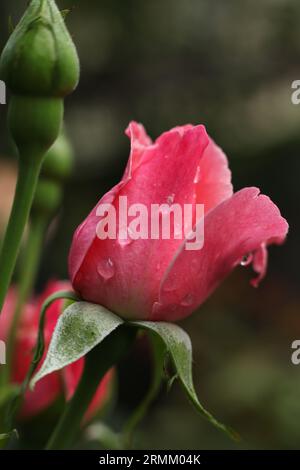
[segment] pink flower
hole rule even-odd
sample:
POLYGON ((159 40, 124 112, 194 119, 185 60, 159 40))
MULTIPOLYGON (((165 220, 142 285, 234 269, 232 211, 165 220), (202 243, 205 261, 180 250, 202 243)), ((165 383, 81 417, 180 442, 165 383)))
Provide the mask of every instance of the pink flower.
MULTIPOLYGON (((33 352, 36 342, 38 330, 39 318, 41 307, 46 298, 58 291, 70 289, 69 283, 65 282, 53 282, 49 283, 44 293, 32 302, 27 304, 23 310, 21 319, 17 335, 13 359, 11 382, 17 384, 21 384, 26 376, 33 356, 33 352)), ((82 373, 84 364, 84 358, 72 364, 61 371, 53 373, 43 378, 36 386, 33 392, 27 390, 20 414, 20 418, 29 418, 41 412, 49 406, 63 393, 68 401, 73 395, 82 373)), ((6 341, 7 339, 16 303, 16 289, 10 289, 0 319, 0 339, 6 341)), ((93 400, 86 414, 86 419, 91 419, 99 410, 104 404, 108 397, 111 383, 112 372, 109 372, 104 378, 100 384, 93 400)), ((58 300, 51 305, 46 314, 45 332, 45 343, 46 347, 45 356, 48 349, 52 335, 63 306, 63 300, 58 300)))
POLYGON ((258 275, 252 284, 257 285, 265 275, 267 264, 267 245, 283 243, 289 226, 273 202, 256 188, 245 188, 233 194, 231 175, 225 154, 208 136, 203 126, 185 126, 175 128, 163 134, 153 143, 146 133, 142 125, 132 122, 127 130, 127 134, 131 139, 131 154, 122 180, 101 199, 99 203, 75 232, 69 258, 69 270, 73 287, 85 300, 103 305, 123 318, 158 321, 175 321, 190 315, 215 289, 246 256, 258 275), (185 239, 138 239, 125 243, 118 239, 99 239, 96 232, 99 221, 97 210, 100 204, 111 203, 118 210, 119 196, 127 196, 128 206, 135 203, 144 204, 150 210, 151 204, 164 204, 171 201, 181 205, 192 204, 195 224, 203 224, 203 219, 197 219, 196 204, 204 204, 204 247, 199 250, 187 250, 185 239))

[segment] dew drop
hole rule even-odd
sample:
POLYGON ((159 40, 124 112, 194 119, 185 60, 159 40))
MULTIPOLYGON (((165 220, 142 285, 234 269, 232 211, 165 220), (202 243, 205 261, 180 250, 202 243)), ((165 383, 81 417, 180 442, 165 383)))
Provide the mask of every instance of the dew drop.
POLYGON ((197 168, 197 169, 194 179, 194 184, 196 184, 200 182, 201 174, 201 170, 199 165, 197 168))
POLYGON ((245 267, 247 266, 252 262, 253 258, 253 254, 252 253, 248 253, 250 254, 245 255, 240 263, 241 266, 245 267))
POLYGON ((123 247, 129 246, 133 241, 130 237, 125 238, 127 239, 120 239, 119 237, 118 241, 120 246, 123 247))
POLYGON ((106 281, 107 281, 113 277, 115 273, 115 267, 113 262, 110 257, 109 259, 104 259, 100 261, 97 267, 97 271, 100 276, 106 281))
POLYGON ((184 307, 186 307, 191 306, 194 302, 194 295, 190 293, 188 294, 187 294, 185 298, 181 301, 180 305, 184 307))
POLYGON ((132 234, 129 228, 128 229, 126 232, 126 228, 123 232, 123 236, 124 235, 127 237, 118 238, 118 242, 121 247, 125 247, 128 246, 133 243, 134 239, 132 238, 132 234))

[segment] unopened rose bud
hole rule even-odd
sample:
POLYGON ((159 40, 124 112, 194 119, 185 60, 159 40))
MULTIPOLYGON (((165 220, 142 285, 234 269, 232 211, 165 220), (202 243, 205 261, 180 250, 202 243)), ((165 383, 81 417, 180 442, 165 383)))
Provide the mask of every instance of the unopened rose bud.
POLYGON ((63 97, 72 92, 77 85, 79 78, 79 62, 76 49, 65 25, 64 20, 54 0, 32 0, 24 15, 11 36, 2 54, 0 65, 0 78, 5 81, 12 93, 22 95, 57 97, 63 97))
POLYGON ((62 203, 63 193, 63 187, 65 180, 71 175, 73 160, 73 151, 70 143, 63 130, 60 135, 47 153, 43 164, 33 203, 32 210, 33 215, 39 214, 50 218, 58 209, 62 203))
POLYGON ((32 0, 29 5, 23 17, 9 39, 0 58, 0 79, 5 81, 11 92, 12 96, 9 104, 8 123, 9 130, 18 150, 19 158, 19 174, 13 206, 0 253, 0 313, 14 271, 24 229, 28 220, 41 168, 46 154, 57 138, 62 127, 64 107, 64 97, 73 91, 79 81, 79 62, 75 47, 65 25, 63 18, 56 5, 54 0, 32 0))
POLYGON ((62 199, 62 189, 61 185, 52 180, 44 179, 40 179, 37 185, 35 196, 32 208, 32 215, 41 214, 49 216, 56 212, 61 203, 62 199))
POLYGON ((40 176, 50 178, 56 181, 63 181, 67 179, 70 175, 72 171, 73 163, 73 150, 69 140, 66 135, 64 131, 61 131, 60 135, 52 146, 47 153, 42 167, 42 172, 40 176))

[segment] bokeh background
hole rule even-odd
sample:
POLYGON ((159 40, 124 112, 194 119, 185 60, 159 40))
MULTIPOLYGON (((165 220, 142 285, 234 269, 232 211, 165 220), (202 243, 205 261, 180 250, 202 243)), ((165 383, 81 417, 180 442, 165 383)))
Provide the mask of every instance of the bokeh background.
MULTIPOLYGON (((43 252, 37 289, 41 289, 48 278, 67 278, 67 255, 74 230, 106 190, 119 180, 129 153, 129 143, 123 132, 131 118, 142 122, 153 137, 175 125, 187 123, 204 123, 209 132, 228 155, 235 189, 254 184, 275 201, 290 224, 290 233, 286 244, 280 248, 271 248, 268 275, 258 290, 248 286, 252 273, 243 267, 238 268, 205 305, 182 325, 191 335, 194 347, 194 371, 196 387, 203 404, 220 419, 241 433, 242 440, 238 445, 232 442, 197 415, 187 401, 177 383, 168 394, 164 387, 138 432, 135 446, 147 449, 247 449, 300 449, 300 368, 291 363, 291 342, 300 338, 299 245, 300 106, 291 104, 291 82, 300 78, 300 2, 296 0, 113 0, 63 1, 57 3, 62 9, 71 8, 66 20, 80 54, 82 73, 79 89, 66 101, 66 124, 76 157, 73 175, 66 187, 63 206, 52 225, 43 252)), ((106 418, 116 431, 146 391, 152 364, 146 346, 140 344, 120 365, 118 403, 106 418)), ((6 106, 0 106, 0 235, 7 221, 15 180, 15 159, 6 131, 6 106)), ((0 49, 8 38, 9 23, 16 24, 26 5, 26 0, 0 0, 0 49)), ((20 435, 28 448, 48 433, 53 413, 49 413, 26 425, 20 435)), ((95 440, 81 446, 98 446, 95 440)))

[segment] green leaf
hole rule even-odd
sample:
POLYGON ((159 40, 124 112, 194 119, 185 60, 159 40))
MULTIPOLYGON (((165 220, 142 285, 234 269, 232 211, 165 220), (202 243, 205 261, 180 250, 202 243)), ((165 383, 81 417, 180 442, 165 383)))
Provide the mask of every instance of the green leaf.
POLYGON ((172 359, 179 379, 187 395, 194 407, 216 427, 224 432, 237 441, 238 437, 235 432, 218 421, 201 405, 194 387, 192 373, 192 346, 191 341, 187 333, 177 325, 164 322, 152 322, 142 321, 133 323, 137 326, 155 332, 161 339, 165 345, 172 359))
POLYGON ((32 380, 30 385, 32 389, 37 382, 47 375, 63 368, 84 356, 107 337, 111 333, 123 323, 123 320, 102 306, 84 302, 77 302, 69 306, 60 317, 53 334, 52 338, 46 358, 41 368, 32 380))

